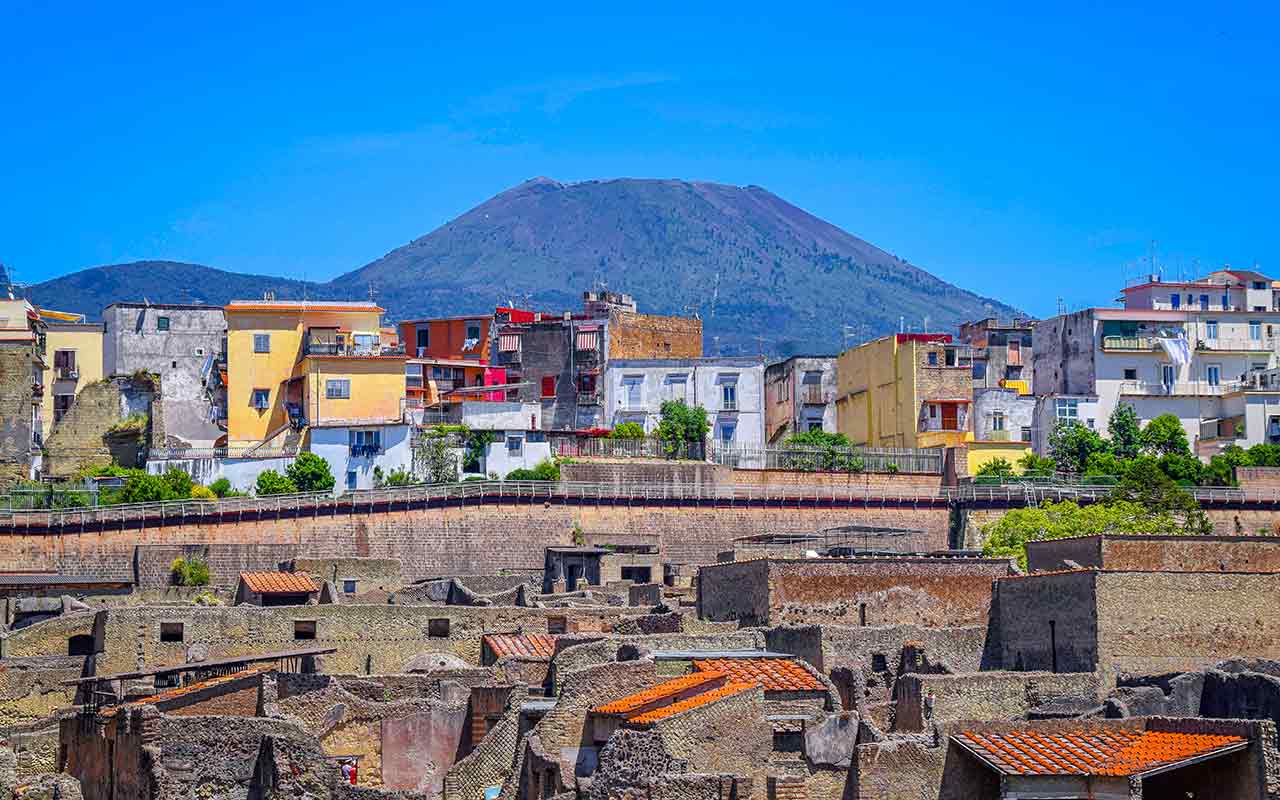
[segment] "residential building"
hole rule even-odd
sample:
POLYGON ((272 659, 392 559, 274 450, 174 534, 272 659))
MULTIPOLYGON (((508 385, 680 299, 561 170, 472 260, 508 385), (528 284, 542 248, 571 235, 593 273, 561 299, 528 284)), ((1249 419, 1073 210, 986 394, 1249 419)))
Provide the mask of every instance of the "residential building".
POLYGON ((699 357, 702 349, 701 323, 698 319, 639 314, 630 295, 607 292, 585 292, 583 314, 565 313, 561 316, 499 308, 495 318, 495 345, 492 367, 505 369, 507 401, 542 402, 544 424, 551 430, 591 429, 606 425, 611 412, 605 405, 601 382, 607 362, 613 359, 699 357))
POLYGON ((1033 371, 1033 322, 1017 319, 1003 323, 992 317, 980 320, 961 324, 957 338, 959 343, 971 346, 971 353, 974 391, 999 388, 1016 391, 1020 395, 1030 395, 1033 371))
POLYGON ((234 301, 225 308, 228 329, 228 444, 235 449, 266 445, 266 449, 309 449, 327 459, 337 479, 337 490, 372 487, 375 467, 385 472, 411 464, 408 426, 404 420, 406 358, 401 347, 383 344, 379 322, 383 309, 371 302, 234 301))
POLYGON ((147 372, 159 377, 161 415, 169 442, 177 446, 210 447, 225 433, 226 404, 225 389, 220 373, 226 348, 226 322, 221 306, 162 304, 144 302, 119 302, 107 306, 103 313, 102 374, 106 377, 147 372))
POLYGON ((1221 270, 1193 282, 1163 282, 1156 277, 1121 291, 1124 308, 1092 308, 1037 323, 1034 336, 1034 392, 1040 399, 1036 410, 1037 449, 1042 450, 1056 420, 1078 417, 1081 398, 1097 397, 1095 425, 1103 430, 1113 410, 1122 402, 1132 406, 1143 423, 1161 414, 1172 413, 1180 419, 1197 455, 1207 458, 1231 443, 1244 446, 1280 440, 1280 387, 1268 380, 1268 371, 1277 367, 1276 353, 1280 342, 1280 302, 1269 278, 1254 271, 1221 270))
POLYGON ((836 431, 835 397, 836 383, 835 356, 793 356, 787 359, 767 365, 765 371, 765 422, 766 440, 773 445, 794 434, 817 430, 832 433, 836 431))
POLYGON ((32 305, 24 299, 10 298, 0 300, 0 483, 34 478, 40 466, 43 438, 41 418, 41 409, 47 390, 44 376, 47 370, 46 355, 46 325, 32 305))
POLYGON ((605 421, 611 428, 628 421, 641 424, 649 434, 659 426, 661 405, 668 401, 682 401, 691 406, 700 406, 708 411, 712 439, 722 445, 749 448, 762 448, 765 442, 764 413, 764 388, 765 366, 763 357, 720 357, 716 358, 611 360, 607 365, 604 382, 604 403, 609 412, 605 421))
POLYGON ((405 346, 406 354, 412 358, 431 358, 487 364, 490 358, 491 328, 495 317, 491 314, 474 315, 402 321, 399 325, 400 340, 405 346))
POLYGON ((42 404, 41 419, 42 434, 46 441, 55 424, 67 413, 82 388, 103 379, 104 324, 86 322, 84 315, 40 309, 38 313, 45 324, 47 348, 49 355, 43 377, 43 383, 46 389, 42 404))
POLYGON ((970 345, 954 343, 950 335, 902 333, 886 336, 843 352, 837 359, 837 431, 845 433, 853 444, 874 447, 920 448, 957 445, 972 438, 971 412, 973 385, 970 345))

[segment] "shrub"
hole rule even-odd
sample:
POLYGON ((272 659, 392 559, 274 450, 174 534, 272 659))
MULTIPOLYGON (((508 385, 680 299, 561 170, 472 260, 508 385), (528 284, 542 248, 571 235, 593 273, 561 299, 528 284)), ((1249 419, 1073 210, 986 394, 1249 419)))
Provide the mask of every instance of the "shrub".
POLYGON ((388 472, 384 473, 380 467, 375 466, 373 475, 375 487, 380 488, 407 486, 420 482, 412 472, 404 468, 397 468, 388 472))
POLYGON ((786 438, 783 443, 784 446, 823 447, 832 448, 850 448, 851 444, 847 437, 844 433, 831 433, 823 431, 808 431, 794 434, 786 438))
POLYGON ((198 484, 191 487, 190 494, 191 499, 210 501, 216 500, 219 497, 209 488, 198 484))
POLYGON ((506 480, 541 481, 560 481, 560 470, 556 464, 548 460, 544 460, 531 469, 521 468, 512 471, 506 476, 506 480))
POLYGON ((113 493, 111 499, 115 503, 132 503, 155 502, 176 499, 171 487, 162 477, 143 474, 133 476, 128 479, 118 492, 113 493))
POLYGON ((666 401, 660 407, 660 420, 656 433, 657 437, 667 445, 668 456, 678 455, 680 444, 700 445, 704 443, 710 430, 706 409, 699 406, 691 407, 681 401, 666 401))
POLYGON ((223 605, 223 601, 211 592, 207 591, 199 594, 192 600, 196 605, 205 606, 219 606, 223 605))
POLYGON ((192 488, 194 484, 190 476, 183 470, 176 468, 170 468, 163 474, 163 480, 172 495, 172 499, 185 499, 191 497, 192 488))
POLYGON ((209 489, 219 498, 226 497, 232 490, 232 486, 230 482, 227 478, 223 477, 216 480, 209 485, 209 489))
POLYGON ((645 437, 645 431, 642 424, 635 422, 623 422, 616 426, 609 434, 609 438, 616 439, 641 439, 645 437))
POLYGON ((297 493, 298 489, 295 484, 287 477, 274 470, 268 469, 259 474, 256 481, 256 495, 263 496, 297 493))
POLYGON ((1055 470, 1055 462, 1051 459, 1028 452, 1018 461, 1018 466, 1022 469, 1023 477, 1051 477, 1055 470))
POLYGON ((1191 455, 1188 439, 1181 422, 1177 416, 1165 413, 1153 418, 1142 431, 1140 436, 1144 451, 1157 456, 1172 455, 1176 456, 1191 455))
POLYGON ((977 470, 976 477, 987 477, 1006 478, 1011 477, 1015 474, 1013 464, 1003 457, 996 457, 985 463, 977 470))
POLYGON ((314 453, 304 452, 299 454, 287 468, 285 473, 288 479, 299 492, 323 492, 332 491, 336 482, 335 478, 327 461, 314 453))
POLYGON ((172 576, 175 584, 186 587, 207 586, 210 582, 210 575, 207 561, 197 556, 176 558, 171 565, 172 576))

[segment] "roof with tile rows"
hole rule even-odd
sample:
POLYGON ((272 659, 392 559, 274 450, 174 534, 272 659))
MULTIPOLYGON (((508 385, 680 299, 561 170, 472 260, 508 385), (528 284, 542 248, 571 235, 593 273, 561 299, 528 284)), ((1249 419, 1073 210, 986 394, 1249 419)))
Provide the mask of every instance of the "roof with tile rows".
POLYGON ((261 594, 280 593, 307 593, 318 592, 320 588, 309 574, 292 572, 241 572, 240 578, 252 592, 261 594))
POLYGON ((597 707, 593 711, 600 714, 627 716, 654 704, 677 696, 682 693, 723 681, 725 677, 723 673, 708 671, 700 671, 681 676, 658 684, 642 691, 597 707))
POLYGON ((1193 734, 1172 732, 1092 729, 1066 733, 1044 733, 1028 730, 989 735, 965 730, 953 739, 1001 773, 1012 775, 1084 775, 1125 777, 1138 775, 1200 757, 1227 752, 1246 746, 1247 740, 1239 736, 1193 734))
POLYGON ((734 659, 697 659, 693 661, 695 669, 724 673, 732 680, 754 683, 767 691, 823 691, 826 687, 798 661, 788 658, 738 658, 734 659))
POLYGON ((732 681, 718 688, 700 693, 681 701, 627 718, 627 724, 649 725, 687 711, 707 705, 722 699, 741 694, 756 688, 757 684, 732 681))
POLYGON ((531 633, 527 634, 488 634, 483 637, 483 642, 488 645, 495 658, 502 658, 512 656, 550 660, 554 656, 556 636, 550 634, 531 633))

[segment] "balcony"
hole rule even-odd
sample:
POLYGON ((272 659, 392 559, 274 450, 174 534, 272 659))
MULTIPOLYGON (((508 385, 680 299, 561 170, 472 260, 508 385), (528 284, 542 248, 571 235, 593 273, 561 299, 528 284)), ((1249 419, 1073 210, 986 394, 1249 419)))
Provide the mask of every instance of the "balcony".
POLYGON ((1229 382, 1213 385, 1203 382, 1182 382, 1167 384, 1160 382, 1126 381, 1120 384, 1120 394, 1132 396, 1220 396, 1244 389, 1245 385, 1239 382, 1229 382))
POLYGON ((799 399, 802 404, 809 405, 826 405, 832 402, 832 392, 825 390, 821 385, 803 385, 799 394, 799 399))
POLYGON ((1156 337, 1150 336, 1102 336, 1102 350, 1107 351, 1137 352, 1154 351, 1159 347, 1156 337))
POLYGON ((599 391, 594 391, 586 392, 580 391, 577 395, 577 405, 601 405, 601 397, 599 391))
POLYGON ((1280 337, 1265 336, 1257 339, 1249 338, 1223 338, 1198 340, 1196 344, 1197 350, 1216 352, 1275 352, 1278 344, 1280 344, 1280 337))
POLYGON ((80 374, 77 366, 72 365, 70 366, 60 366, 55 368, 55 376, 57 380, 61 380, 78 381, 80 374))

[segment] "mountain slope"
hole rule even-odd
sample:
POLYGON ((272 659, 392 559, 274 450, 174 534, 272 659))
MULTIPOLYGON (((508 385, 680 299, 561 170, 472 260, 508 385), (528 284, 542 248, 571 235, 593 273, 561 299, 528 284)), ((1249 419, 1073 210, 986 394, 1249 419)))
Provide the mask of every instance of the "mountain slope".
POLYGON ((927 316, 931 330, 951 330, 963 320, 1017 314, 1013 308, 950 285, 760 188, 667 180, 618 180, 563 184, 541 177, 507 190, 427 235, 332 283, 348 292, 373 284, 381 299, 397 316, 469 313, 528 296, 533 307, 555 310, 579 305, 581 291, 603 282, 609 289, 633 293, 643 311, 680 314, 697 310, 704 319, 708 351, 717 335, 722 353, 756 353, 761 335, 767 352, 837 351, 847 324, 860 340, 898 330, 901 316, 917 328, 927 316))
POLYGON ((224 304, 233 298, 260 298, 265 290, 275 291, 280 299, 303 297, 304 286, 311 297, 325 296, 327 290, 316 285, 277 277, 241 274, 183 262, 161 261, 141 261, 90 268, 31 286, 27 296, 33 303, 54 309, 83 313, 91 320, 100 319, 102 310, 111 302, 148 300, 157 303, 224 304))
POLYGON ((154 260, 93 268, 36 285, 29 292, 34 302, 98 317, 106 303, 123 300, 224 303, 233 298, 254 298, 271 289, 281 298, 366 299, 371 284, 392 319, 484 312, 512 302, 554 312, 580 307, 582 291, 601 285, 633 294, 643 312, 702 315, 707 353, 768 353, 835 352, 842 347, 844 325, 858 341, 898 330, 901 318, 917 330, 927 317, 930 331, 952 331, 960 322, 990 316, 1012 316, 1016 310, 945 282, 759 188, 667 180, 625 179, 564 184, 540 177, 507 190, 422 237, 326 284, 226 272, 198 265, 154 260))

